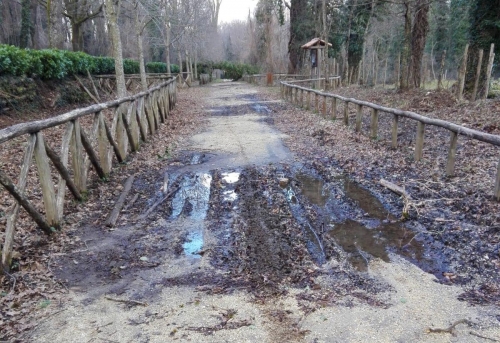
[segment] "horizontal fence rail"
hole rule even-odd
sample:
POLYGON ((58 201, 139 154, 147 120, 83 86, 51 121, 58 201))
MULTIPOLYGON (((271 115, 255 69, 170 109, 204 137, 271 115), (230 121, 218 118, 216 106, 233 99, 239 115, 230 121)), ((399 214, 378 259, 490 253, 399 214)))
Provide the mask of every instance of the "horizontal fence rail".
POLYGON ((12 209, 7 215, 7 222, 2 253, 2 268, 8 270, 11 260, 16 221, 21 207, 25 209, 30 216, 45 233, 49 234, 60 226, 63 218, 66 188, 75 200, 80 201, 85 199, 90 170, 102 179, 106 178, 111 171, 114 157, 120 163, 126 160, 129 154, 138 151, 141 142, 147 142, 165 121, 176 102, 177 88, 177 78, 170 79, 146 91, 127 97, 74 110, 52 118, 14 125, 0 130, 0 146, 6 145, 22 136, 26 136, 27 140, 19 178, 15 185, 0 163, 0 183, 16 201, 12 209), (41 205, 30 200, 26 191, 28 174, 34 158, 38 177, 36 188, 41 190, 44 214, 37 209, 41 205), (59 152, 54 147, 54 139, 47 140, 47 134, 55 131, 63 132, 59 152), (57 188, 53 183, 57 179, 57 188))
MULTIPOLYGON (((335 89, 339 87, 341 82, 341 76, 333 76, 325 78, 321 78, 307 79, 308 76, 295 74, 273 74, 273 85, 279 85, 278 81, 279 82, 284 81, 289 84, 306 83, 315 88, 335 89)), ((243 80, 249 83, 259 85, 267 84, 266 80, 268 76, 267 74, 255 74, 253 75, 244 75, 243 80)))
MULTIPOLYGON (((254 74, 250 75, 243 75, 242 79, 246 82, 253 84, 260 85, 260 84, 264 85, 267 84, 267 79, 268 75, 266 74, 254 74)), ((279 82, 283 80, 298 79, 302 79, 306 78, 306 76, 297 74, 291 74, 275 73, 273 74, 272 75, 272 84, 275 85, 279 85, 279 82)))
MULTIPOLYGON (((398 123, 400 117, 408 118, 417 121, 417 132, 414 158, 417 162, 422 159, 424 142, 425 126, 428 125, 443 128, 450 131, 450 142, 446 170, 446 176, 454 176, 456 153, 458 138, 459 135, 500 147, 500 136, 472 129, 439 119, 430 118, 414 112, 390 108, 352 98, 348 98, 334 94, 303 87, 295 84, 302 81, 281 81, 281 94, 282 98, 294 104, 304 107, 309 110, 313 105, 316 112, 321 113, 326 117, 327 115, 327 102, 331 101, 331 112, 330 114, 333 119, 337 119, 339 101, 344 102, 343 120, 345 125, 349 126, 349 104, 353 104, 357 106, 355 128, 356 132, 360 132, 363 112, 363 107, 371 108, 370 137, 377 138, 378 134, 379 113, 383 113, 393 114, 392 129, 392 147, 397 149, 398 143, 398 123), (312 101, 311 97, 314 97, 314 104, 311 103, 312 101)), ((499 161, 495 180, 494 195, 497 201, 500 201, 500 161, 499 161)))
MULTIPOLYGON (((153 87, 173 78, 177 78, 177 85, 182 86, 185 81, 191 83, 192 77, 191 73, 184 72, 182 73, 147 73, 146 76, 147 87, 149 88, 153 87)), ((114 94, 116 87, 116 75, 112 74, 108 75, 93 75, 92 77, 96 79, 100 89, 107 91, 110 94, 114 94)), ((142 90, 141 79, 141 74, 126 74, 125 77, 127 91, 133 92, 142 90)))

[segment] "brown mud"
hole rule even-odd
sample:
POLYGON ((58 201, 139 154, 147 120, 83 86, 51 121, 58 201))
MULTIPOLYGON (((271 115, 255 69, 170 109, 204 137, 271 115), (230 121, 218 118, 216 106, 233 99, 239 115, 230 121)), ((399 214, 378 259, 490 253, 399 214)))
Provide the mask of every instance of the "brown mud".
POLYGON ((398 213, 400 205, 352 180, 336 161, 290 151, 282 142, 287 136, 279 132, 273 124, 277 114, 285 105, 275 101, 263 101, 256 88, 239 83, 205 86, 206 125, 165 158, 160 168, 137 174, 131 195, 139 194, 139 200, 126 206, 117 228, 105 229, 97 216, 87 218, 73 234, 79 243, 52 259, 51 268, 70 293, 50 317, 29 334, 29 340, 40 342, 94 341, 141 342, 191 341, 202 342, 381 342, 396 341, 449 342, 449 336, 425 333, 428 327, 446 327, 455 320, 466 318, 471 325, 458 328, 454 342, 481 342, 481 338, 470 334, 471 330, 486 337, 496 338, 500 328, 494 291, 489 306, 473 307, 456 299, 464 289, 444 278, 454 266, 449 256, 458 254, 426 231, 418 221, 400 222, 398 213), (139 217, 159 200, 167 197, 144 221, 139 217))

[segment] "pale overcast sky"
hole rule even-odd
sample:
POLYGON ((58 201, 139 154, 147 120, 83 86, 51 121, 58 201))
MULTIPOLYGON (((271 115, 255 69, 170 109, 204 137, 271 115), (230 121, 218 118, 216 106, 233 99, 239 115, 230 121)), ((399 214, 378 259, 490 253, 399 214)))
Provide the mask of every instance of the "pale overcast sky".
POLYGON ((245 21, 248 16, 248 12, 250 8, 252 15, 258 0, 222 0, 219 16, 219 23, 226 22, 230 22, 236 20, 241 20, 245 21))

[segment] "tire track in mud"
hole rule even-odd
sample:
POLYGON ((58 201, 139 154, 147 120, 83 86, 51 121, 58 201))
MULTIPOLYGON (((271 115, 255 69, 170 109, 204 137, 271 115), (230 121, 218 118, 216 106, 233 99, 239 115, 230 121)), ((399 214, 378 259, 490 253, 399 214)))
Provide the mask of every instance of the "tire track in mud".
MULTIPOLYGON (((309 251, 306 233, 308 229, 294 217, 283 189, 279 186, 278 177, 281 173, 273 166, 244 168, 235 189, 239 199, 229 204, 215 195, 211 210, 214 221, 208 228, 217 236, 221 237, 220 246, 209 253, 212 265, 227 272, 223 289, 227 291, 243 287, 252 297, 252 301, 258 304, 267 319, 267 331, 273 337, 272 342, 302 341, 307 332, 301 329, 300 323, 304 316, 322 306, 328 306, 345 302, 345 304, 364 303, 383 307, 387 305, 376 296, 388 288, 370 278, 356 273, 354 269, 340 262, 336 263, 337 268, 321 269, 309 251), (223 225, 217 218, 232 218, 223 225), (301 308, 289 303, 290 299, 295 299, 301 308), (231 232, 228 238, 227 231, 231 232)), ((324 239, 328 249, 328 259, 341 258, 342 254, 332 240, 324 239)), ((215 194, 224 189, 216 186, 214 190, 215 194)), ((219 178, 214 176, 216 183, 219 178)))
MULTIPOLYGON (((409 291, 400 286, 408 274, 410 279, 420 277, 415 268, 400 265, 384 275, 390 252, 404 253, 404 249, 420 248, 421 242, 410 233, 399 235, 402 228, 373 197, 368 192, 359 190, 328 161, 307 161, 302 156, 293 154, 282 145, 280 133, 272 128, 273 112, 282 110, 281 105, 260 103, 254 89, 238 83, 234 85, 214 85, 209 88, 209 126, 193 137, 190 144, 166 162, 165 167, 154 182, 137 178, 134 190, 141 189, 151 197, 136 204, 133 210, 143 212, 145 207, 159 200, 168 189, 179 189, 152 213, 145 223, 117 228, 115 233, 94 232, 90 237, 101 242, 77 266, 69 257, 59 262, 67 265, 67 275, 76 274, 75 285, 86 292, 71 318, 58 318, 50 328, 62 337, 61 342, 83 327, 84 335, 94 331, 96 316, 105 323, 113 322, 109 329, 121 332, 122 341, 161 342, 174 340, 208 342, 230 341, 239 342, 379 342, 396 341, 391 325, 402 327, 400 341, 427 341, 422 328, 431 312, 421 312, 422 302, 435 293, 434 282, 428 282, 430 291, 421 295, 417 288, 409 291), (149 303, 149 309, 110 307, 102 297, 103 293, 149 303), (407 298, 414 301, 414 307, 402 308, 407 298), (413 313, 421 319, 416 327, 410 319, 413 313), (360 327, 368 323, 363 332, 352 329, 352 322, 360 327), (369 265, 378 266, 379 274, 370 273, 369 265), (288 179, 285 187, 280 186, 280 179, 288 179), (322 247, 318 250, 314 240, 322 247), (395 325, 396 318, 403 318, 395 325)), ((471 314, 452 302, 451 308, 459 313, 471 314)), ((440 305, 430 304, 447 309, 449 299, 439 299, 440 305)), ((451 318, 442 309, 436 320, 451 318)))

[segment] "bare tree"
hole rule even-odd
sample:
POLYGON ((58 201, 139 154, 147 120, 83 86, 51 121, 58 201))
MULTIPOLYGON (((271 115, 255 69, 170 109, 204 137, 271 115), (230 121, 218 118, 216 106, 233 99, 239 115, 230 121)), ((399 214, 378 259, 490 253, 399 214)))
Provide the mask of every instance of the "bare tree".
POLYGON ((107 21, 108 21, 109 33, 113 48, 113 56, 115 60, 116 86, 117 84, 117 94, 119 98, 126 96, 127 91, 126 88, 124 70, 122 51, 122 47, 120 33, 120 29, 118 23, 121 1, 119 0, 115 3, 115 0, 105 0, 104 4, 104 8, 107 21))
POLYGON ((65 9, 62 14, 70 20, 72 37, 72 45, 73 51, 84 51, 83 42, 82 27, 84 23, 100 15, 102 10, 103 5, 96 1, 86 0, 64 0, 65 9))

